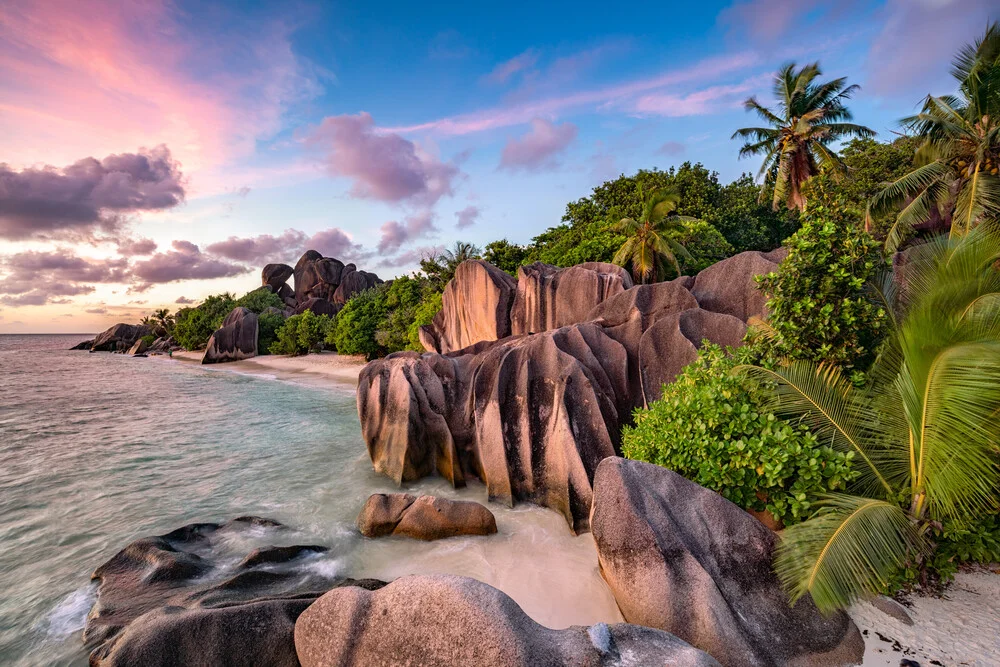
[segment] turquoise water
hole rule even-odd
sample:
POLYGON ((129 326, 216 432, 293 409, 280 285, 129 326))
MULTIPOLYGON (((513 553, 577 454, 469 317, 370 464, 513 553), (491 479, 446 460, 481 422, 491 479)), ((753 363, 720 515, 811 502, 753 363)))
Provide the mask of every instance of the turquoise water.
MULTIPOLYGON (((279 519, 296 530, 290 541, 326 544, 332 549, 317 566, 339 574, 389 579, 411 573, 448 572, 473 576, 505 590, 539 621, 553 627, 619 620, 617 608, 597 573, 592 538, 572 536, 559 515, 526 505, 512 510, 492 504, 501 534, 487 538, 456 538, 428 544, 397 538, 364 541, 353 529, 356 514, 370 493, 395 490, 388 480, 373 473, 360 434, 353 385, 304 385, 175 360, 65 350, 88 336, 0 336, 0 665, 86 665, 80 634, 95 594, 88 578, 94 568, 138 536, 163 533, 193 521, 220 521, 248 513, 279 519)), ((428 479, 409 490, 487 502, 481 485, 455 492, 438 479, 428 479)))

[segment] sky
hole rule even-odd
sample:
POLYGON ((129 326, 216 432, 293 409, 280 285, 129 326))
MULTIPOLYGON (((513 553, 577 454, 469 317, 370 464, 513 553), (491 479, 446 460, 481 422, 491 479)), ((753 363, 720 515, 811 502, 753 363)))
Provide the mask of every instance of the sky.
POLYGON ((567 204, 622 173, 700 161, 726 182, 760 167, 758 159, 738 160, 734 129, 757 123, 741 106, 751 94, 769 105, 771 76, 782 64, 819 62, 826 78, 844 77, 862 87, 850 105, 857 120, 888 140, 926 95, 954 92, 947 69, 956 50, 983 32, 1000 11, 992 0, 732 0, 616 6, 604 2, 540 3, 286 3, 59 0, 0 0, 0 333, 95 332, 166 306, 172 310, 222 291, 242 294, 260 285, 260 267, 270 262, 292 263, 310 247, 388 278, 415 270, 420 257, 461 240, 483 245, 501 237, 520 244, 559 222, 567 204))

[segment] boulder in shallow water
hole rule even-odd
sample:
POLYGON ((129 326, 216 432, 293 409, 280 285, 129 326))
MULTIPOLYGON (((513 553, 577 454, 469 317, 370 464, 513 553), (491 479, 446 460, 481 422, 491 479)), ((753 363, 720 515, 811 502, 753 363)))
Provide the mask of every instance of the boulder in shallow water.
POLYGON ((859 664, 864 654, 864 639, 845 612, 822 616, 808 596, 791 605, 771 567, 777 536, 756 519, 721 496, 657 465, 611 457, 601 463, 594 478, 594 498, 591 526, 597 546, 600 568, 627 622, 665 630, 712 655, 724 665, 733 667, 782 665, 827 666, 859 664))
POLYGON ((226 316, 220 329, 213 333, 209 340, 204 354, 201 363, 208 364, 242 360, 256 356, 258 352, 258 336, 259 324, 257 315, 245 307, 237 307, 226 316))
POLYGON ((219 555, 222 545, 235 543, 252 532, 280 530, 276 521, 243 516, 225 524, 192 524, 161 536, 144 538, 132 543, 95 571, 94 578, 99 581, 97 601, 88 618, 83 640, 91 651, 90 664, 95 667, 211 665, 296 667, 299 663, 292 638, 296 618, 323 593, 337 586, 382 587, 383 581, 327 578, 306 566, 310 558, 326 549, 312 544, 258 548, 233 567, 231 557, 219 555))
POLYGON ((295 626, 295 647, 303 667, 347 667, 405 665, 428 667, 536 667, 597 667, 630 666, 719 667, 714 659, 666 632, 626 624, 579 626, 554 631, 533 621, 513 600, 499 590, 473 579, 448 575, 403 577, 376 591, 345 587, 326 594, 300 615, 295 626))
POLYGON ((111 327, 97 336, 90 348, 92 352, 103 351, 125 351, 129 349, 142 337, 152 333, 152 328, 145 325, 135 325, 120 323, 111 327))
POLYGON ((495 517, 489 509, 476 502, 448 500, 427 495, 417 497, 409 494, 395 493, 391 494, 374 494, 369 497, 357 520, 359 531, 367 537, 378 537, 388 535, 401 535, 423 540, 433 540, 462 535, 489 535, 497 532, 495 517))
POLYGON ((431 351, 446 353, 459 350, 480 342, 497 340, 511 335, 511 308, 515 297, 516 282, 509 274, 482 260, 466 260, 457 267, 454 277, 447 285, 442 295, 442 307, 421 337, 423 344, 436 346, 431 351))
POLYGON ((594 262, 563 268, 538 262, 518 268, 516 293, 511 312, 511 334, 518 335, 542 332, 585 321, 592 310, 603 301, 632 287, 631 276, 621 267, 613 264, 594 262))

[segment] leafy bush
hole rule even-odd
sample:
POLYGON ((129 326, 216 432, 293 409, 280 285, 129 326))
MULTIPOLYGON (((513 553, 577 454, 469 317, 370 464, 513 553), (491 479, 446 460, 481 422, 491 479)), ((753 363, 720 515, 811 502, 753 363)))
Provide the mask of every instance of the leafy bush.
POLYGON ((278 340, 278 331, 285 322, 284 314, 272 312, 265 312, 258 315, 258 350, 260 354, 268 354, 272 345, 278 340))
POLYGON ((328 333, 332 329, 333 319, 326 315, 317 315, 308 310, 300 314, 291 316, 276 330, 276 341, 269 346, 269 353, 295 356, 322 349, 322 345, 328 333))
POLYGON ((419 338, 419 330, 421 326, 430 324, 435 316, 442 308, 442 292, 430 291, 425 294, 423 301, 413 310, 413 320, 409 327, 408 334, 409 344, 408 349, 421 352, 425 350, 419 338))
POLYGON ((340 354, 363 355, 369 360, 382 356, 388 352, 387 348, 376 340, 376 332, 388 314, 387 295, 391 285, 383 283, 354 295, 337 315, 335 326, 331 328, 326 337, 326 342, 335 346, 340 354))
POLYGON ((527 261, 528 249, 522 245, 514 244, 504 239, 491 242, 486 245, 483 255, 483 259, 511 275, 516 275, 518 268, 527 261))
POLYGON ((219 326, 224 318, 237 305, 231 293, 222 294, 209 296, 197 307, 180 309, 175 318, 176 322, 173 335, 179 344, 188 350, 195 350, 204 348, 212 334, 219 326))
POLYGON ((693 275, 705 268, 733 254, 733 248, 721 233, 709 223, 702 220, 680 222, 681 229, 670 235, 687 250, 691 257, 687 258, 678 253, 677 258, 683 274, 693 275))
POLYGON ((281 298, 267 287, 263 287, 250 291, 235 301, 234 307, 244 307, 255 313, 259 314, 268 308, 272 307, 282 311, 285 307, 285 304, 281 298))
POLYGON ((145 344, 146 348, 150 346, 155 342, 156 338, 153 334, 148 334, 141 337, 141 339, 145 344))
POLYGON ((786 525, 808 518, 816 494, 843 488, 857 475, 851 470, 852 453, 842 453, 821 445, 805 426, 782 420, 763 408, 763 397, 757 387, 743 377, 732 372, 738 359, 726 355, 720 346, 705 344, 695 362, 685 368, 673 384, 666 385, 661 399, 653 402, 648 409, 635 411, 635 426, 624 428, 622 449, 625 456, 663 466, 705 487, 716 491, 739 506, 757 511, 766 510, 786 525))
POLYGON ((849 370, 865 370, 874 358, 875 350, 884 333, 887 312, 866 293, 866 286, 885 266, 878 243, 835 204, 812 202, 803 217, 803 227, 787 241, 789 255, 776 272, 757 278, 758 287, 768 296, 768 324, 773 333, 768 342, 773 354, 782 357, 832 363, 849 370))
POLYGON ((374 337, 379 346, 389 353, 406 349, 410 346, 409 334, 415 315, 415 311, 421 302, 425 291, 430 289, 428 281, 418 278, 406 276, 393 280, 385 292, 384 305, 385 313, 376 327, 374 337))

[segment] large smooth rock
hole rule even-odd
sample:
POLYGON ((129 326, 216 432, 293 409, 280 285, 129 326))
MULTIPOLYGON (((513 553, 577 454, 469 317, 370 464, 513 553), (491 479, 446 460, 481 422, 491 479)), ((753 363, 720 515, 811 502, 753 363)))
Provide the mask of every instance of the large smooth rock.
POLYGON ((242 360, 256 356, 258 352, 258 343, 259 323, 257 315, 245 307, 237 307, 226 316, 220 329, 213 333, 209 340, 201 364, 219 363, 242 360))
POLYGON ((143 355, 150 348, 147 344, 145 339, 141 338, 128 350, 128 354, 132 356, 143 355))
POLYGON ((90 350, 94 352, 99 351, 124 351, 130 349, 140 338, 153 332, 151 327, 144 325, 134 325, 122 323, 118 323, 98 335, 94 340, 90 350))
POLYGON ((271 287, 273 292, 278 293, 281 288, 287 284, 287 280, 294 275, 294 269, 287 264, 275 263, 265 265, 262 271, 262 286, 267 286, 271 287))
POLYGON ((477 502, 448 500, 427 495, 417 497, 409 494, 391 494, 374 494, 369 497, 357 520, 359 531, 367 537, 377 537, 389 535, 401 535, 429 541, 462 535, 487 535, 497 533, 496 520, 491 511, 477 502))
POLYGON ((695 361, 704 340, 726 347, 736 347, 742 343, 747 327, 741 320, 730 315, 693 308, 678 313, 669 315, 658 320, 643 333, 639 342, 638 363, 641 379, 643 399, 646 406, 661 397, 663 385, 673 382, 684 367, 695 361))
POLYGON ((399 482, 413 480, 436 471, 458 487, 468 475, 480 478, 486 485, 491 499, 511 504, 516 500, 533 502, 559 511, 577 531, 586 530, 589 515, 592 475, 601 459, 615 454, 620 443, 620 427, 630 416, 627 351, 595 323, 583 323, 539 334, 488 342, 448 355, 402 353, 369 363, 360 373, 357 397, 362 430, 374 468, 399 482))
POLYGON ((335 587, 355 585, 376 588, 385 584, 372 580, 330 579, 302 566, 301 562, 324 548, 313 546, 285 546, 255 550, 234 567, 230 558, 219 555, 219 548, 252 533, 280 531, 280 523, 254 517, 243 517, 224 524, 190 524, 165 535, 136 540, 97 569, 92 577, 99 582, 97 602, 89 615, 83 641, 91 651, 90 664, 96 667, 211 665, 296 667, 299 663, 293 641, 294 624, 299 615, 322 594, 335 587))
POLYGON ((716 263, 700 272, 696 277, 691 291, 703 309, 731 315, 745 322, 752 317, 766 317, 766 296, 757 289, 755 277, 775 271, 788 252, 786 248, 779 248, 769 253, 750 251, 741 253, 716 263))
POLYGON ((313 297, 325 299, 332 302, 334 294, 341 281, 341 277, 344 267, 343 263, 333 258, 325 258, 318 252, 314 250, 308 250, 300 258, 293 270, 295 298, 299 304, 313 297))
POLYGON ((343 304, 335 304, 323 298, 309 298, 295 307, 293 313, 300 314, 308 310, 318 315, 326 315, 334 318, 342 308, 343 304))
POLYGON ((295 646, 303 667, 359 667, 409 665, 427 667, 554 667, 558 666, 593 667, 628 666, 717 667, 717 661, 666 632, 624 624, 576 626, 561 630, 548 629, 531 620, 510 597, 485 584, 469 578, 440 575, 403 577, 376 591, 342 587, 323 596, 300 616, 295 627, 295 646))
POLYGON ((467 260, 458 266, 454 277, 447 285, 442 296, 442 309, 434 318, 429 330, 420 337, 425 346, 429 343, 435 346, 430 351, 445 353, 460 350, 476 343, 501 339, 511 334, 511 310, 515 294, 516 282, 509 274, 482 260, 467 260))
POLYGON ((518 268, 516 291, 511 314, 511 331, 513 335, 537 333, 584 321, 592 310, 603 301, 632 287, 632 281, 627 271, 617 265, 605 263, 587 263, 567 268, 560 268, 540 262, 518 268))
POLYGON ((752 516, 722 497, 662 467, 615 457, 603 460, 594 478, 594 499, 591 526, 597 546, 601 573, 609 585, 627 622, 664 630, 711 654, 725 666, 746 667, 780 665, 827 666, 859 664, 865 647, 857 627, 843 611, 824 617, 807 596, 791 606, 773 571, 772 558, 777 536, 752 516))
POLYGON ((86 340, 79 343, 70 348, 70 350, 90 350, 93 345, 95 339, 89 339, 91 340, 86 340))
POLYGON ((339 306, 344 305, 354 295, 382 283, 381 279, 373 273, 356 270, 350 264, 342 271, 341 280, 331 299, 332 303, 339 306))

